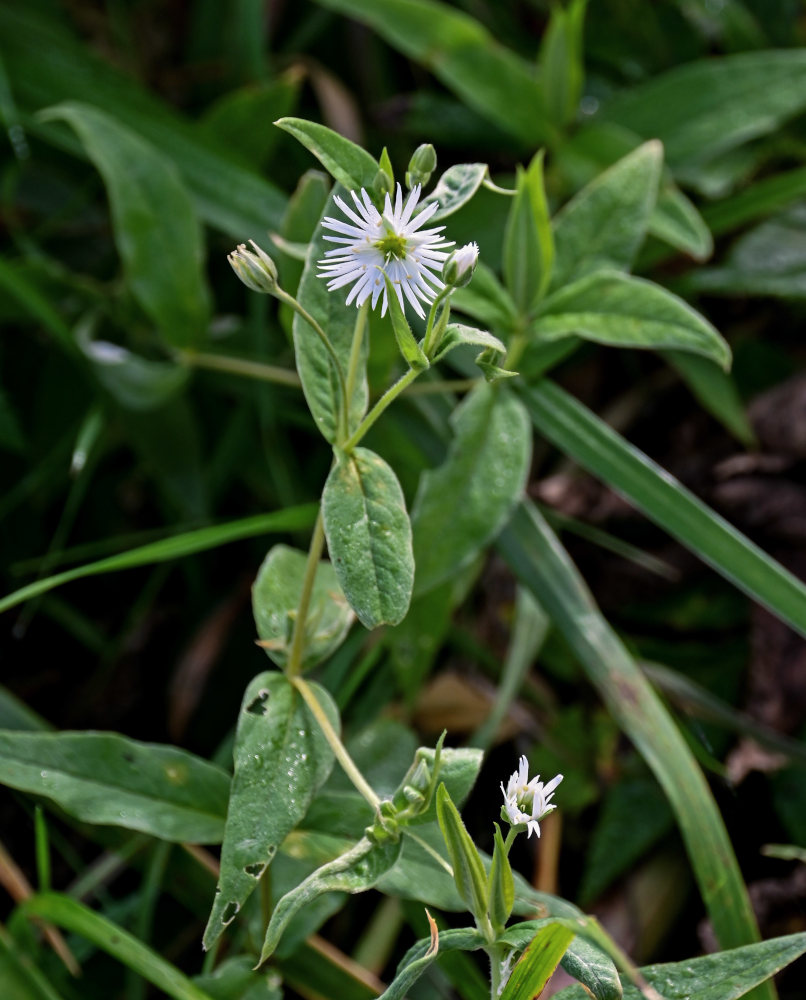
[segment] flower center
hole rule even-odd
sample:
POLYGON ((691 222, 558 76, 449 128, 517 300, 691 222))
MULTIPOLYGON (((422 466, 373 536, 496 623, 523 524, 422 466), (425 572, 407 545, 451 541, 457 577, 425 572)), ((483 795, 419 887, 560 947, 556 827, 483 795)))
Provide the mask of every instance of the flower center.
POLYGON ((372 245, 384 256, 385 260, 396 259, 405 259, 408 249, 408 243, 405 237, 391 231, 387 230, 386 234, 372 245))

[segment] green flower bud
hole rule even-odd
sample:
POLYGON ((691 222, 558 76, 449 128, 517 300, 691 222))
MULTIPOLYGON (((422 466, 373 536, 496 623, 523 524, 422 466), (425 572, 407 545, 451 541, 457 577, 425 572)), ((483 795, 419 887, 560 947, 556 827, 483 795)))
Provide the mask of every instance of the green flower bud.
POLYGON ((442 277, 446 285, 457 288, 465 287, 471 281, 478 261, 479 249, 476 243, 472 242, 452 252, 445 261, 443 268, 442 277))
POLYGON ((411 158, 405 177, 406 185, 410 189, 417 185, 426 186, 437 164, 437 156, 432 144, 422 144, 415 151, 411 158))
POLYGON ((273 294, 278 289, 278 271, 274 262, 254 241, 249 240, 255 252, 248 249, 245 244, 241 244, 232 252, 228 256, 228 261, 236 274, 245 285, 254 291, 266 294, 273 294))
POLYGON ((372 184, 372 191, 376 198, 382 200, 387 193, 391 194, 394 187, 394 183, 393 179, 388 172, 381 167, 377 172, 372 184))

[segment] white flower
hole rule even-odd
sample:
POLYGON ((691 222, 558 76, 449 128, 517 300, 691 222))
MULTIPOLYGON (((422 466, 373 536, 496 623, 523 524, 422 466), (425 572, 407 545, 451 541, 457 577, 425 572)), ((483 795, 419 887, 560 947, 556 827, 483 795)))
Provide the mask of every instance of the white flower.
POLYGON ((452 252, 448 257, 443 268, 443 278, 448 285, 461 288, 466 286, 472 278, 478 261, 479 251, 477 243, 471 242, 452 252))
POLYGON ((319 264, 319 276, 330 279, 327 286, 330 291, 352 283, 346 302, 360 306, 370 298, 372 309, 381 299, 383 316, 388 308, 386 283, 382 272, 386 273, 393 283, 401 307, 405 308, 404 295, 418 316, 425 317, 421 303, 430 304, 444 284, 438 275, 447 256, 446 249, 454 245, 439 236, 444 227, 420 230, 437 209, 439 203, 431 202, 413 217, 421 191, 420 185, 414 187, 404 203, 401 187, 398 183, 393 207, 390 195, 386 193, 383 216, 375 207, 365 189, 350 193, 355 205, 355 212, 337 195, 334 200, 350 223, 326 216, 322 226, 341 235, 324 237, 329 241, 344 245, 327 252, 319 264))
POLYGON ((521 756, 518 770, 511 775, 506 788, 501 782, 501 789, 504 796, 503 814, 512 826, 527 825, 528 836, 535 832, 540 836, 539 822, 557 807, 550 803, 554 791, 563 779, 563 775, 558 775, 545 785, 539 780, 539 775, 531 779, 528 778, 528 762, 526 756, 521 756))

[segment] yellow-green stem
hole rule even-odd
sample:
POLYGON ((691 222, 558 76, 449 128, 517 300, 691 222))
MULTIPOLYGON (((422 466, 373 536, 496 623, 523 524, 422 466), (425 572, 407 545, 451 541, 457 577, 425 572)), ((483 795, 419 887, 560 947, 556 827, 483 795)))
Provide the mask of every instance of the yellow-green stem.
POLYGON ((176 352, 177 359, 186 364, 192 366, 234 374, 297 388, 301 387, 301 381, 297 373, 293 370, 248 360, 218 354, 180 350, 176 352))
POLYGON ((287 676, 293 677, 300 673, 302 666, 302 657, 304 649, 305 626, 316 574, 322 554, 324 543, 324 531, 321 507, 315 525, 309 549, 303 581, 302 591, 297 609, 286 671, 287 676))
POLYGON ((380 800, 363 776, 355 763, 350 756, 319 702, 314 691, 303 678, 296 676, 290 679, 302 696, 318 723, 325 737, 341 767, 354 786, 370 805, 377 811, 380 804, 380 800))
POLYGON ((383 395, 370 410, 354 433, 344 442, 343 449, 348 453, 352 451, 369 430, 378 418, 385 410, 417 377, 421 372, 421 370, 411 368, 393 385, 383 395))

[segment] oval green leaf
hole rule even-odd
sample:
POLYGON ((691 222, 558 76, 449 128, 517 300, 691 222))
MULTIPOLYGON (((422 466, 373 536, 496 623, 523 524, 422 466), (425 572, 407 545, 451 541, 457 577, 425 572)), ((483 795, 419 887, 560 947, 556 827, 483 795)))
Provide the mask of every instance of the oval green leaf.
POLYGON ((214 765, 178 748, 135 741, 113 733, 37 733, 4 731, 0 733, 0 781, 11 787, 50 799, 72 816, 89 823, 121 826, 174 842, 217 843, 222 839, 229 782, 228 774, 214 765))
MULTIPOLYGON (((252 606, 258 634, 265 652, 279 667, 285 667, 291 643, 295 618, 303 585, 307 560, 306 554, 284 545, 276 545, 269 552, 261 566, 252 589, 252 606)), ((340 646, 348 632, 354 616, 343 594, 334 570, 330 563, 322 561, 317 568, 305 628, 302 668, 308 669, 325 659, 340 646)))
POLYGON ((284 117, 273 123, 293 136, 315 156, 335 179, 340 184, 349 190, 357 191, 361 188, 366 188, 370 193, 379 168, 378 162, 364 149, 338 133, 321 124, 293 117, 284 117))
POLYGON ((546 300, 532 329, 539 340, 554 340, 573 335, 608 345, 637 348, 686 350, 709 358, 727 370, 732 355, 727 344, 715 328, 688 304, 662 287, 651 282, 614 271, 599 271, 566 286, 546 300))
POLYGON ((552 924, 540 929, 513 970, 501 995, 501 1000, 532 1000, 540 994, 559 963, 574 935, 573 931, 559 924, 552 924))
POLYGON ((457 211, 475 195, 487 175, 488 165, 483 163, 470 163, 466 164, 456 164, 450 167, 443 173, 433 190, 422 202, 423 206, 437 201, 439 207, 429 221, 433 222, 448 217, 457 211))
POLYGON ((401 487, 393 471, 385 461, 368 449, 356 448, 352 454, 340 453, 326 481, 322 501, 322 512, 330 557, 343 591, 362 624, 370 629, 382 624, 398 625, 407 612, 411 597, 414 574, 411 528, 401 487))
MULTIPOLYGON (((303 818, 316 792, 328 777, 333 763, 333 754, 317 723, 298 692, 283 675, 268 672, 257 675, 247 687, 239 715, 233 756, 235 766, 221 856, 221 867, 217 891, 204 936, 204 947, 209 950, 259 882, 284 838, 303 818)), ((339 728, 338 711, 326 691, 317 685, 311 685, 335 729, 339 728)))
POLYGON ((445 462, 438 468, 423 473, 412 511, 417 593, 425 593, 466 566, 481 548, 497 535, 523 491, 531 457, 531 434, 528 417, 521 404, 509 392, 480 383, 464 400, 452 417, 455 435, 445 462))

